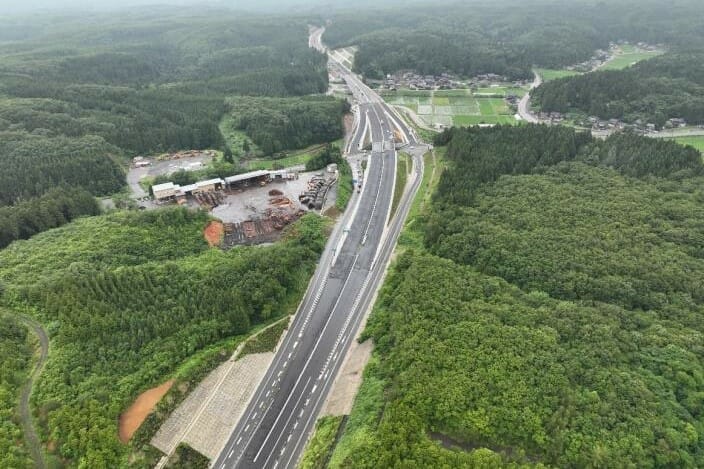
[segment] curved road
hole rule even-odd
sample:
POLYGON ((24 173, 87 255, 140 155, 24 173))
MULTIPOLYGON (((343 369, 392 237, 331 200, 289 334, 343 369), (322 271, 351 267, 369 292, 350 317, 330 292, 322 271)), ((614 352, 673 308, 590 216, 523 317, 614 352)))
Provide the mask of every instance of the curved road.
MULTIPOLYGON (((519 102, 518 109, 518 113, 523 120, 529 123, 539 123, 540 121, 534 114, 530 112, 529 108, 530 102, 530 92, 527 92, 519 102)), ((530 88, 531 90, 536 88, 542 84, 542 79, 538 73, 533 69, 534 76, 534 80, 530 88)))
MULTIPOLYGON (((411 202, 422 179, 422 147, 414 148, 418 143, 414 134, 377 95, 341 64, 333 60, 329 66, 336 69, 347 82, 357 101, 357 126, 348 146, 348 153, 356 153, 369 135, 372 142, 372 150, 364 177, 361 193, 355 193, 346 212, 334 231, 321 258, 317 270, 293 322, 270 367, 242 417, 235 426, 227 442, 212 466, 218 468, 249 468, 266 469, 295 467, 350 344, 381 282, 411 202), (395 217, 391 221, 391 203, 394 191, 397 156, 392 136, 395 130, 402 135, 414 155, 414 172, 395 217)), ((321 42, 322 28, 311 31, 311 46, 325 50, 321 42)))
POLYGON ((42 469, 46 467, 39 438, 33 424, 32 416, 29 402, 33 385, 41 373, 48 357, 49 345, 49 339, 47 333, 40 324, 31 318, 21 315, 17 315, 18 319, 25 323, 28 327, 38 338, 40 347, 40 353, 39 358, 30 376, 21 391, 19 412, 23 430, 28 449, 35 463, 35 467, 42 469))

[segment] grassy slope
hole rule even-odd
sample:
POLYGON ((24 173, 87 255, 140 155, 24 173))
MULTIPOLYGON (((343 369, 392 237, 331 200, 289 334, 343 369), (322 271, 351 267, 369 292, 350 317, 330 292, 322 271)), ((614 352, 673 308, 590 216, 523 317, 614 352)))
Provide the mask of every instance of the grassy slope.
POLYGON ((704 154, 704 136, 693 136, 691 137, 677 137, 673 139, 677 142, 684 145, 688 145, 693 147, 697 149, 704 154))
POLYGON ((333 448, 338 431, 343 419, 341 416, 325 416, 318 420, 313 436, 308 444, 298 467, 300 469, 325 469, 330 453, 333 448))

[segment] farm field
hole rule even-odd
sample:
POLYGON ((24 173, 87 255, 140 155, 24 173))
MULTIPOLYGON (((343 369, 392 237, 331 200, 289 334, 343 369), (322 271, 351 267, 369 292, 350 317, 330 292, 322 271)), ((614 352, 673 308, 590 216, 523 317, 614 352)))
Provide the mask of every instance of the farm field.
POLYGON ((536 69, 536 71, 541 77, 544 82, 550 81, 561 78, 577 75, 579 74, 579 72, 568 70, 543 69, 542 69, 536 69))
POLYGON ((637 48, 631 45, 624 45, 621 47, 622 53, 618 54, 611 60, 603 65, 599 70, 618 70, 626 68, 638 62, 652 58, 662 54, 662 51, 645 51, 637 48))
POLYGON ((524 96, 527 90, 523 88, 513 87, 504 87, 500 86, 498 87, 492 87, 478 88, 474 93, 475 96, 490 95, 496 96, 498 95, 502 96, 513 95, 520 97, 524 96))
POLYGON ((680 144, 687 145, 691 146, 697 149, 704 154, 704 136, 691 136, 687 137, 676 137, 672 139, 680 144))
MULTIPOLYGON (((502 98, 496 97, 485 97, 474 95, 468 90, 416 91, 402 90, 397 92, 384 94, 384 98, 389 104, 403 106, 410 109, 418 115, 427 125, 435 127, 444 126, 464 126, 484 124, 511 124, 516 122, 513 116, 513 112, 502 98)), ((504 93, 510 88, 502 88, 504 93)))

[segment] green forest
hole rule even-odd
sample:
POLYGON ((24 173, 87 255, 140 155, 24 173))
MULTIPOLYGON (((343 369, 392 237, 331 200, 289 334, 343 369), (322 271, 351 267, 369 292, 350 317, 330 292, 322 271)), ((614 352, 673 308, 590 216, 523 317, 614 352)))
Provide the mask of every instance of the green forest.
POLYGON ((394 266, 363 336, 374 338, 375 350, 344 434, 333 455, 330 467, 700 467, 704 462, 704 336, 702 284, 704 280, 704 202, 702 161, 692 158, 690 148, 629 135, 598 142, 564 127, 529 126, 454 130, 441 135, 436 143, 446 144, 446 165, 431 204, 405 227, 424 240, 422 245, 407 247, 394 266), (662 161, 649 157, 657 150, 662 161))
MULTIPOLYGON (((0 283, 4 292, 0 300, 10 310, 27 311, 43 323, 51 338, 51 354, 32 396, 43 442, 52 441, 52 458, 59 464, 80 467, 116 467, 126 465, 131 453, 143 450, 122 445, 117 438, 117 417, 140 392, 164 381, 184 361, 200 351, 227 338, 245 333, 253 326, 290 313, 296 307, 325 243, 325 222, 321 217, 307 216, 290 228, 284 240, 272 246, 235 249, 227 252, 209 249, 201 233, 209 218, 203 213, 176 208, 150 212, 125 212, 80 219, 68 225, 13 244, 0 253, 0 283)), ((138 458, 133 464, 148 464, 138 458)))
POLYGON ((22 468, 31 466, 31 460, 24 444, 22 431, 17 413, 17 404, 21 387, 24 383, 31 364, 32 349, 28 342, 28 329, 6 312, 0 309, 0 466, 7 468, 22 468))
POLYGON ((325 96, 313 96, 296 98, 246 97, 229 98, 226 102, 227 111, 231 116, 231 123, 236 130, 244 131, 247 135, 265 155, 272 155, 283 150, 304 148, 316 144, 321 144, 337 140, 344 136, 343 115, 349 111, 349 102, 325 96))
MULTIPOLYGON (((307 23, 304 18, 293 18, 239 15, 230 10, 212 8, 176 9, 143 8, 116 14, 90 13, 53 16, 46 14, 24 18, 0 18, 0 208, 7 217, 0 218, 0 248, 17 239, 22 239, 80 216, 96 213, 83 196, 70 203, 66 196, 71 189, 81 189, 97 197, 115 194, 125 187, 124 168, 130 156, 170 151, 212 148, 231 154, 219 127, 223 115, 233 110, 240 114, 239 122, 265 150, 277 151, 335 140, 343 134, 341 113, 347 110, 339 101, 306 96, 327 91, 326 57, 308 48, 307 23), (65 191, 53 205, 48 202, 59 186, 65 191)), ((230 165, 213 169, 219 178, 238 172, 230 165)))
POLYGON ((575 112, 605 119, 616 118, 632 124, 638 121, 655 124, 658 129, 663 128, 669 118, 684 118, 688 124, 704 124, 704 54, 698 51, 666 54, 660 57, 638 63, 624 70, 610 71, 599 71, 551 81, 543 84, 532 93, 536 104, 544 111, 575 112))
POLYGON ((590 59, 596 49, 607 49, 610 41, 625 40, 655 44, 663 43, 679 51, 704 46, 704 39, 698 19, 704 12, 701 2, 691 0, 677 1, 677 7, 656 0, 607 2, 579 1, 565 2, 508 0, 504 2, 451 3, 429 7, 417 5, 412 8, 381 8, 365 13, 333 15, 333 21, 325 35, 325 42, 332 47, 358 45, 360 49, 355 59, 355 69, 369 78, 382 78, 388 73, 411 69, 423 74, 437 74, 448 72, 468 77, 479 74, 494 73, 513 79, 532 78, 531 67, 560 68, 590 59), (438 14, 440 7, 445 14, 438 14))

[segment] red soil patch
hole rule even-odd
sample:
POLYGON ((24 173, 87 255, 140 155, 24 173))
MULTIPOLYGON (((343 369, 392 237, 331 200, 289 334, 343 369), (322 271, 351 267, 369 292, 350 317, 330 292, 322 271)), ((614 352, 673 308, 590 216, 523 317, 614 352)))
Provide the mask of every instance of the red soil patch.
POLYGON ((218 221, 211 221, 206 227, 204 231, 204 236, 206 240, 211 247, 218 246, 221 244, 224 236, 224 226, 222 222, 218 221))
POLYGON ((119 439, 124 444, 128 443, 130 439, 148 415, 154 408, 161 398, 167 393, 174 383, 174 380, 169 380, 161 385, 146 391, 137 397, 136 401, 119 417, 119 439))

